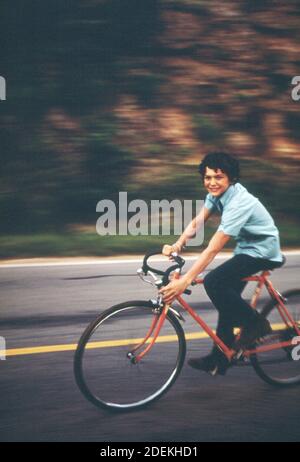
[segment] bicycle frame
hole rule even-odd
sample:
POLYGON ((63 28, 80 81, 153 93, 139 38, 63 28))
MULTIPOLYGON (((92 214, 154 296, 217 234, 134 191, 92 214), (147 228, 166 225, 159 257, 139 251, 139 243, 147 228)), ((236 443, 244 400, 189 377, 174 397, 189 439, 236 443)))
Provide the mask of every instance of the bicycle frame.
MULTIPOLYGON (((265 286, 271 297, 277 302, 276 306, 283 321, 288 328, 293 328, 298 336, 300 336, 300 329, 296 321, 292 317, 284 303, 284 300, 280 293, 275 289, 268 277, 271 273, 268 271, 263 271, 260 275, 244 278, 243 281, 252 282, 258 282, 251 300, 251 307, 255 309, 263 288, 265 286)), ((180 295, 175 298, 185 311, 189 313, 192 317, 202 328, 207 334, 222 351, 229 361, 233 359, 237 352, 227 346, 205 322, 180 295)), ((132 351, 134 352, 144 346, 147 342, 149 343, 145 349, 134 358, 135 363, 139 361, 151 350, 155 343, 165 320, 169 309, 173 309, 168 305, 164 305, 162 312, 155 317, 150 328, 142 342, 132 351), (151 338, 152 333, 153 337, 151 338)), ((242 351, 244 357, 248 357, 254 354, 270 351, 292 346, 292 340, 288 341, 275 343, 265 346, 259 346, 254 349, 242 351)), ((203 284, 204 279, 195 279, 193 285, 203 284)), ((175 272, 175 279, 179 278, 179 274, 175 272)))

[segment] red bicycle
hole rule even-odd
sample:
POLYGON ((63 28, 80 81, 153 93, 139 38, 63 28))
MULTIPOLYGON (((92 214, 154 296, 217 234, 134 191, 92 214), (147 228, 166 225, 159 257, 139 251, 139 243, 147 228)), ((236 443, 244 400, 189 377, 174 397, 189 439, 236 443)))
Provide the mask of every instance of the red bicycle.
MULTIPOLYGON (((180 322, 186 321, 174 305, 165 305, 159 292, 156 299, 145 301, 130 301, 116 305, 105 311, 87 327, 79 341, 75 355, 74 370, 77 383, 84 396, 95 405, 109 410, 124 411, 141 408, 158 399, 173 385, 183 366, 186 353, 186 341, 197 340, 205 336, 211 338, 229 360, 233 366, 249 360, 257 374, 270 385, 288 386, 300 383, 300 361, 294 355, 295 343, 300 335, 300 289, 291 290, 281 295, 273 286, 269 279, 270 271, 263 271, 261 274, 246 278, 245 281, 252 281, 257 283, 251 302, 252 308, 256 307, 263 288, 266 287, 271 299, 260 311, 271 323, 273 332, 249 349, 237 351, 227 346, 181 296, 176 297, 181 307, 204 329, 205 335, 197 329, 185 333, 180 322)), ((147 260, 158 252, 145 255, 142 268, 138 270, 138 275, 145 281, 154 285, 158 288, 168 284, 171 274, 175 277, 179 277, 185 262, 181 256, 173 255, 174 264, 165 271, 150 267, 147 260), (149 275, 151 279, 145 279, 149 275)), ((191 285, 203 284, 203 279, 196 279, 191 285)), ((192 292, 186 289, 187 295, 192 292)))

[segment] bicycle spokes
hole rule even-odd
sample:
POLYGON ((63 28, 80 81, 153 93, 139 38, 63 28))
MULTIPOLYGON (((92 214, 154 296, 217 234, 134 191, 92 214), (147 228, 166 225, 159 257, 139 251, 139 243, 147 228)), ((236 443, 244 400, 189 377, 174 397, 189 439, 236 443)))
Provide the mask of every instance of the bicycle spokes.
POLYGON ((141 301, 135 305, 127 304, 114 308, 109 312, 102 315, 98 324, 84 335, 78 351, 76 374, 77 382, 85 395, 95 404, 110 408, 125 409, 142 406, 148 402, 152 401, 164 393, 176 378, 182 366, 185 353, 185 341, 181 326, 172 313, 155 313, 148 301, 143 306, 141 301), (145 335, 141 335, 144 331, 145 335))
POLYGON ((269 383, 279 385, 290 385, 300 382, 300 361, 295 360, 293 353, 295 346, 293 339, 298 336, 299 331, 300 309, 300 291, 294 291, 286 295, 284 310, 279 310, 276 302, 266 314, 272 326, 273 333, 264 338, 261 344, 256 349, 249 352, 252 356, 253 364, 258 374, 269 383), (284 323, 282 317, 283 311, 289 314, 284 323))

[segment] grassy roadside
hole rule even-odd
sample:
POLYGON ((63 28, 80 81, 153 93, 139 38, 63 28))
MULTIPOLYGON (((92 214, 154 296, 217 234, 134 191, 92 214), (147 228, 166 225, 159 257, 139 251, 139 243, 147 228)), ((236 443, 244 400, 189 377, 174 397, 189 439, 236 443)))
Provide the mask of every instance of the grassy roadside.
POLYGON ((0 258, 26 258, 39 257, 62 256, 68 257, 81 256, 105 256, 139 254, 152 250, 160 249, 164 243, 174 243, 174 237, 170 236, 109 236, 103 237, 99 236, 95 233, 83 232, 72 232, 63 234, 45 234, 9 236, 0 236, 0 258))
MULTIPOLYGON (((90 231, 74 232, 56 233, 7 236, 0 236, 0 258, 26 258, 41 257, 62 256, 66 257, 83 256, 108 256, 119 255, 142 254, 148 251, 160 249, 163 244, 173 243, 176 238, 172 236, 100 236, 95 232, 90 231)), ((290 223, 283 221, 282 223, 278 223, 281 234, 281 243, 283 248, 296 248, 300 247, 299 233, 297 224, 290 223)), ((204 245, 205 245, 216 228, 206 226, 204 245)), ((234 241, 230 241, 227 249, 234 248, 234 241)), ((190 251, 196 251, 199 247, 191 247, 190 251)))

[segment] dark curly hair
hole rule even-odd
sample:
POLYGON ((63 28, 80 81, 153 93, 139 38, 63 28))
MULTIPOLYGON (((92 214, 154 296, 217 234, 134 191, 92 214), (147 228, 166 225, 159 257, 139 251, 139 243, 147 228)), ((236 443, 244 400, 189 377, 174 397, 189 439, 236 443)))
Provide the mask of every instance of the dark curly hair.
POLYGON ((233 156, 223 152, 213 152, 207 154, 202 161, 199 166, 199 173, 201 174, 203 181, 206 171, 206 167, 207 167, 216 171, 218 169, 222 170, 229 178, 231 182, 235 183, 239 181, 240 169, 238 160, 233 157, 233 156))

